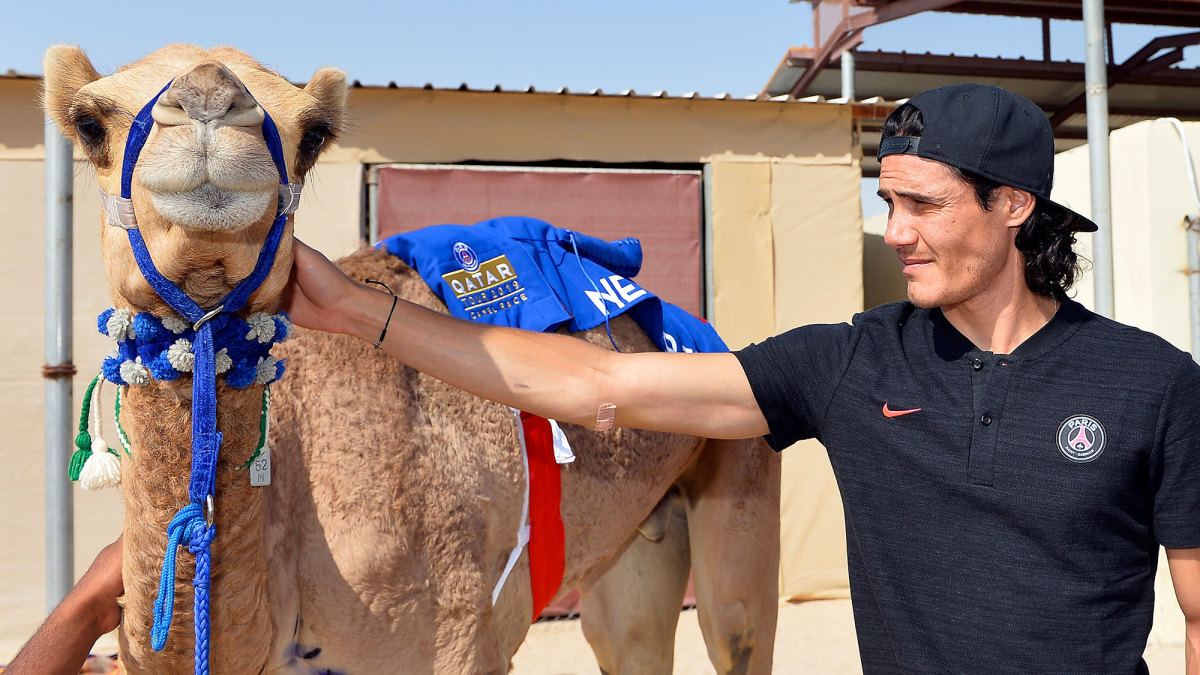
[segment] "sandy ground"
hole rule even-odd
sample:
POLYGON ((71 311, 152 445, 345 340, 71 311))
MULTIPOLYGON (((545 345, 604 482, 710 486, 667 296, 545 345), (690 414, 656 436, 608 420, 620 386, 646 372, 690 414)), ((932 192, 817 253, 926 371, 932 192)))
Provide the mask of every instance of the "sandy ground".
MULTIPOLYGON (((861 674, 849 600, 826 600, 784 605, 780 607, 778 633, 774 656, 774 673, 813 673, 821 675, 861 674)), ((515 675, 559 675, 594 674, 599 672, 576 619, 535 623, 513 661, 515 675)), ((700 632, 694 609, 682 613, 676 638, 675 675, 683 675, 713 673, 700 632)), ((1181 644, 1152 644, 1145 654, 1151 673, 1183 673, 1185 668, 1181 644)))

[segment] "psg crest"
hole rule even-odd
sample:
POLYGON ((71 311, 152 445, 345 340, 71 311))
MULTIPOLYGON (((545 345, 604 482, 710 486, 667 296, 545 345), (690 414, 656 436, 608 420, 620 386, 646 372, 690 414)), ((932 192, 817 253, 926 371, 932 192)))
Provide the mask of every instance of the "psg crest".
POLYGON ((1104 449, 1106 442, 1106 434, 1102 425, 1095 419, 1086 415, 1079 415, 1068 418, 1060 426, 1057 433, 1057 444, 1059 449, 1066 458, 1075 462, 1084 463, 1092 461, 1098 457, 1104 449))
POLYGON ((463 242, 457 242, 452 246, 452 251, 455 259, 464 271, 473 272, 479 268, 479 259, 475 252, 470 246, 463 242))

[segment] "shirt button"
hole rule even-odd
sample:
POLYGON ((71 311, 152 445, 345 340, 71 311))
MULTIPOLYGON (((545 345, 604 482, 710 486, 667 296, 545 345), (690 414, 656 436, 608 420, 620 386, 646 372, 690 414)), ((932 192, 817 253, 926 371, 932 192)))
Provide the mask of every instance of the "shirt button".
POLYGON ((972 368, 977 371, 981 370, 983 366, 982 360, 976 357, 972 362, 972 368))
POLYGON ((980 421, 982 425, 987 426, 992 423, 992 419, 990 415, 985 413, 981 416, 980 421))

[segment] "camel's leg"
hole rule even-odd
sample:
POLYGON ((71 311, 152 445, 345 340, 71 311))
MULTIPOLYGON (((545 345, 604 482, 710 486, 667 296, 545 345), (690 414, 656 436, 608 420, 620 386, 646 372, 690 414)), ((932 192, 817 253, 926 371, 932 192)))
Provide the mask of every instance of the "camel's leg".
POLYGON ((626 548, 607 563, 601 575, 586 586, 581 598, 581 622, 584 635, 591 646, 602 673, 613 675, 628 673, 668 673, 672 672, 675 635, 690 568, 687 525, 680 493, 673 488, 634 534, 626 548))
POLYGON ((700 456, 677 482, 685 492, 693 576, 699 623, 717 674, 767 673, 771 671, 778 599, 780 461, 777 455, 758 439, 729 441, 707 440, 700 456))

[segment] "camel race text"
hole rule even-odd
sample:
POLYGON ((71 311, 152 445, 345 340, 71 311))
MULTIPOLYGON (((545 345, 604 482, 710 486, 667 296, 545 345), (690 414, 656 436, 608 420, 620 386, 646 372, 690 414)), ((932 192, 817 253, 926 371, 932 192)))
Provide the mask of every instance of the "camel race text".
POLYGON ((474 270, 458 270, 441 275, 474 320, 511 308, 527 300, 525 289, 506 256, 502 255, 480 263, 474 270))

